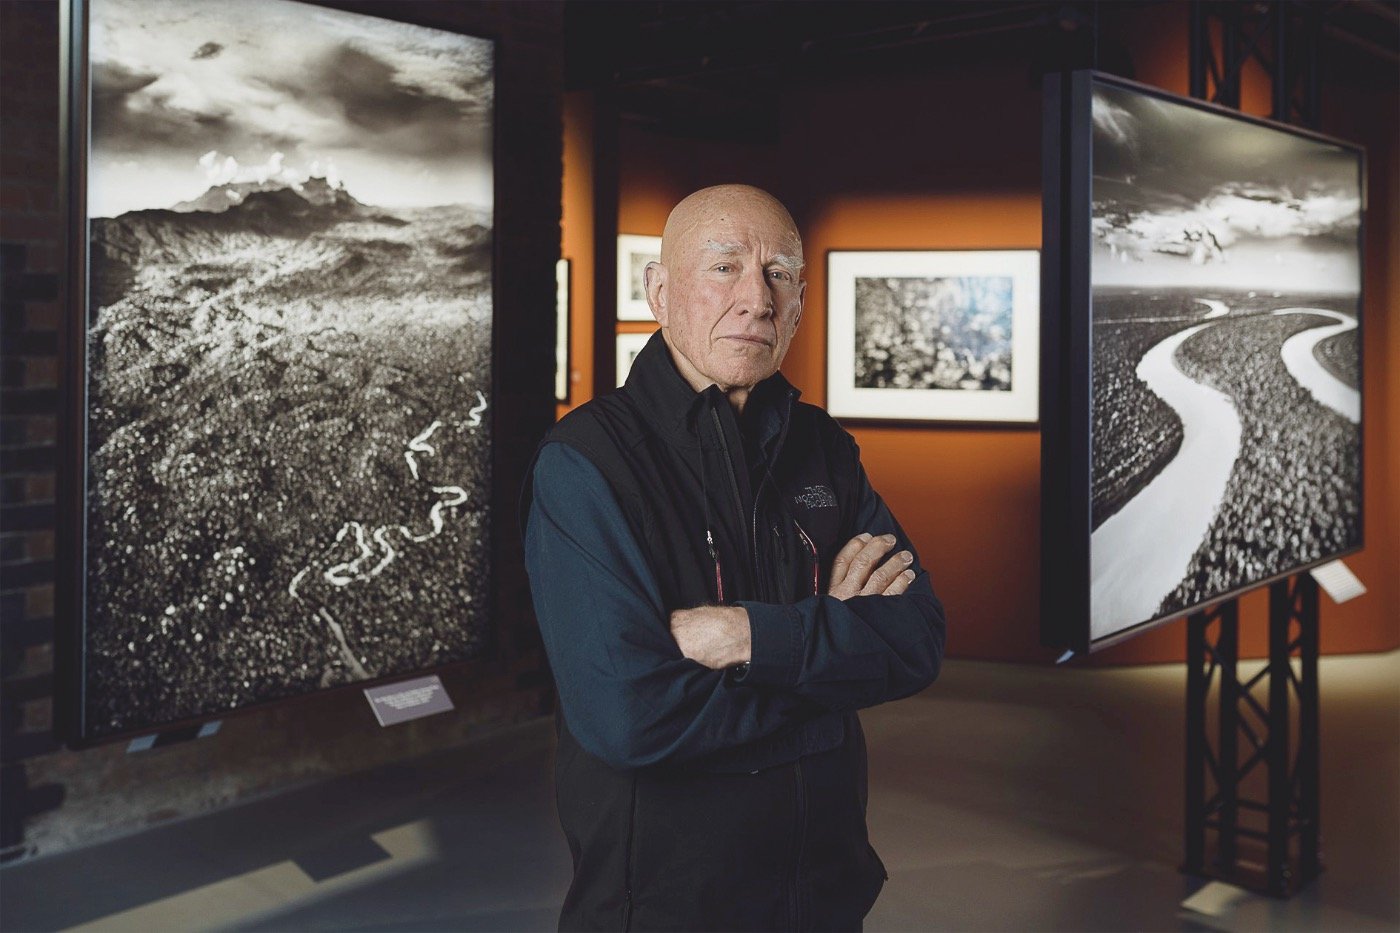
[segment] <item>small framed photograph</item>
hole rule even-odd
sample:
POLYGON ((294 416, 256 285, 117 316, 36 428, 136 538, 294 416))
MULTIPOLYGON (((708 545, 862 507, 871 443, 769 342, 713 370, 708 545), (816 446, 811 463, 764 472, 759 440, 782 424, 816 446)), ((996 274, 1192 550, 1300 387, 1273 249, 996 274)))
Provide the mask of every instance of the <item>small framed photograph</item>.
POLYGON ((635 359, 656 331, 639 333, 621 333, 617 335, 616 348, 616 376, 617 384, 620 388, 625 382, 635 359))
POLYGON ((556 367, 555 390, 557 402, 567 404, 570 398, 571 367, 570 362, 570 326, 571 268, 569 259, 561 258, 556 263, 556 367))
POLYGON ((617 282, 618 286, 617 321, 650 321, 654 319, 646 300, 644 271, 649 262, 659 261, 661 250, 661 236, 619 234, 617 249, 617 282))
POLYGON ((1038 418, 1039 370, 1039 253, 1032 250, 955 251, 833 251, 828 253, 828 412, 839 418, 861 420, 1035 424, 1038 418))

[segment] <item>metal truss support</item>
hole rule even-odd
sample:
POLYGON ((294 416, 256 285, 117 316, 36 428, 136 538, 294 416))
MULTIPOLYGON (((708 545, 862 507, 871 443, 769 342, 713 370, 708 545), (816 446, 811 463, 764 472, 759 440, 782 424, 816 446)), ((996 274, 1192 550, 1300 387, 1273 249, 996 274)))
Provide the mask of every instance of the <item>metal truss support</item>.
POLYGON ((1290 0, 1244 3, 1233 0, 1192 0, 1190 8, 1190 96, 1237 109, 1241 106, 1242 77, 1247 66, 1254 62, 1270 78, 1272 89, 1271 119, 1317 129, 1319 114, 1319 44, 1328 4, 1290 0))
POLYGON ((1188 617, 1187 751, 1184 872, 1227 881, 1277 897, 1289 897, 1320 873, 1318 700, 1317 679, 1319 605, 1317 584, 1309 574, 1303 573, 1270 585, 1269 662, 1246 680, 1240 680, 1238 664, 1238 603, 1234 599, 1188 617), (1218 704, 1216 730, 1210 729, 1212 695, 1218 704), (1257 688, 1265 691, 1265 704, 1254 694, 1257 688))
MULTIPOLYGON (((1221 879, 1278 897, 1288 897, 1319 874, 1318 589, 1310 574, 1302 573, 1269 585, 1269 663, 1244 682, 1238 676, 1238 602, 1233 599, 1189 617, 1186 752, 1185 872, 1221 879), (1212 747, 1208 706, 1213 694, 1219 707, 1212 747), (1265 683, 1265 704, 1253 691, 1265 683)), ((1319 118, 1319 42, 1329 4, 1277 0, 1243 3, 1232 0, 1192 0, 1190 7, 1190 95, 1234 109, 1240 108, 1244 73, 1253 62, 1271 81, 1271 119, 1317 129, 1319 118)))

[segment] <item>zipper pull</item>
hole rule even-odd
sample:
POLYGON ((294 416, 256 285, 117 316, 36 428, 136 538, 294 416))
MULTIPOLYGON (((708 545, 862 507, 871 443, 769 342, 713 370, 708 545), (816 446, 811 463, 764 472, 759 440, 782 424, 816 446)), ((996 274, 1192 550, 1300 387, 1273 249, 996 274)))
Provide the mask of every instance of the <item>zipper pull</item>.
POLYGON ((787 559, 787 543, 782 534, 779 525, 775 523, 771 527, 774 543, 774 547, 780 559, 785 562, 787 559))
POLYGON ((721 603, 725 602, 723 587, 721 568, 711 530, 707 527, 706 532, 706 536, 708 551, 713 563, 714 563, 717 600, 721 603))
POLYGON ((800 524, 794 518, 794 525, 810 551, 812 558, 812 573, 813 595, 820 595, 819 581, 820 561, 817 548, 800 524))

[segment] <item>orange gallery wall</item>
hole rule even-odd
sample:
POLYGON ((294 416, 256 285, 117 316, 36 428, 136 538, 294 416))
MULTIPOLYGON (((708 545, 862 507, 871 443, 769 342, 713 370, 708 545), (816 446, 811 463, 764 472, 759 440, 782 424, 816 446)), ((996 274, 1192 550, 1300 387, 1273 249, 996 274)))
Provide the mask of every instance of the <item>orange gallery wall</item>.
MULTIPOLYGON (((664 137, 624 124, 621 133, 619 231, 659 235, 670 207, 686 193, 707 184, 741 180, 770 189, 790 207, 802 231, 809 268, 806 312, 783 371, 817 405, 825 401, 826 257, 828 250, 898 248, 945 249, 1039 248, 1040 242, 1040 92, 1024 65, 984 59, 941 72, 807 77, 783 89, 779 138, 768 144, 721 143, 664 137)), ((950 657, 1049 662, 1055 653, 1039 646, 1039 434, 1033 429, 962 429, 943 427, 850 425, 873 481, 912 537, 950 614, 950 657)), ((1400 283, 1395 272, 1395 223, 1400 214, 1395 113, 1400 112, 1395 83, 1331 66, 1324 101, 1325 131, 1369 148, 1364 356, 1366 549, 1346 559, 1371 592, 1339 607, 1323 596, 1322 650, 1327 653, 1382 651, 1400 647, 1400 377, 1400 283)), ((591 95, 577 91, 565 100, 563 255, 573 261, 571 404, 588 400, 592 385, 592 120, 591 95)), ((1109 25, 1133 51, 1138 79, 1182 95, 1187 91, 1185 5, 1147 10, 1109 25)), ((1178 619, 1094 656, 1090 663, 1142 663, 1183 660, 1186 628, 1178 619)), ((1266 652, 1266 596, 1256 591, 1242 599, 1242 654, 1259 657, 1266 652)), ((1242 109, 1261 115, 1268 110, 1268 85, 1261 74, 1250 74, 1242 109)), ((648 330, 646 325, 622 323, 620 331, 648 330)))

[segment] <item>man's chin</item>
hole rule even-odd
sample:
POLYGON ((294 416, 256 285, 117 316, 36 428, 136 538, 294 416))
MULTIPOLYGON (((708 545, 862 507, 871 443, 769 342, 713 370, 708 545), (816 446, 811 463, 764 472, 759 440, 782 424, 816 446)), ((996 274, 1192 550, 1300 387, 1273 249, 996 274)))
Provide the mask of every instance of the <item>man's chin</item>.
POLYGON ((759 366, 758 365, 729 367, 718 374, 724 378, 716 379, 717 383, 722 386, 728 386, 731 390, 737 388, 751 388, 776 372, 778 366, 768 365, 759 366))

